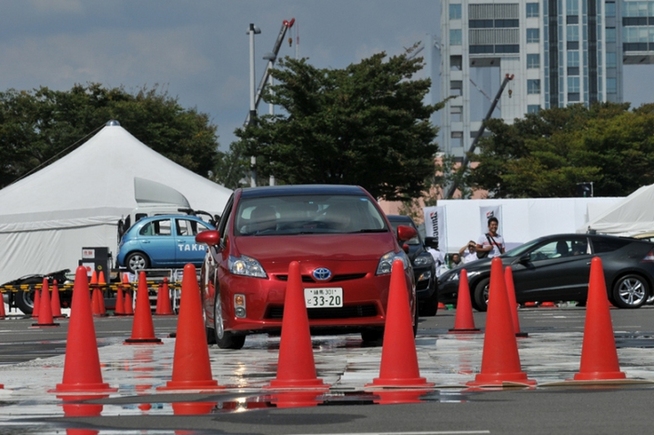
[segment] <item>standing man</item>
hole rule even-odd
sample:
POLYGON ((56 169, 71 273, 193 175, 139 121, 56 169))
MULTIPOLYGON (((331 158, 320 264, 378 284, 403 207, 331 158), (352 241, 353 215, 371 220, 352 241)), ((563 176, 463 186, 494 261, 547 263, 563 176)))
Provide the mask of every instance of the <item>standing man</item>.
POLYGON ((505 250, 504 242, 502 236, 497 233, 498 225, 498 220, 495 216, 488 219, 488 232, 480 236, 477 242, 477 253, 488 253, 487 257, 492 258, 503 254, 505 250))
POLYGON ((438 240, 434 237, 425 237, 425 244, 427 248, 427 252, 431 254, 434 260, 435 264, 436 275, 437 277, 442 273, 442 268, 445 264, 445 258, 442 252, 438 250, 438 240))

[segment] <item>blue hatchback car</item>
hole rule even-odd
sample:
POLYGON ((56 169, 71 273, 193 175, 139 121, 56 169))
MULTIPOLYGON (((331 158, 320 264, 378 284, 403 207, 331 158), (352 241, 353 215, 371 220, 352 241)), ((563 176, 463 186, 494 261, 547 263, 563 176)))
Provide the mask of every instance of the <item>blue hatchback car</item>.
POLYGON ((124 267, 132 273, 142 269, 155 268, 173 268, 182 267, 189 262, 198 266, 202 265, 206 252, 206 245, 195 243, 195 236, 200 232, 216 228, 212 225, 195 216, 187 215, 159 215, 140 219, 123 234, 118 249, 117 262, 119 267, 124 267))

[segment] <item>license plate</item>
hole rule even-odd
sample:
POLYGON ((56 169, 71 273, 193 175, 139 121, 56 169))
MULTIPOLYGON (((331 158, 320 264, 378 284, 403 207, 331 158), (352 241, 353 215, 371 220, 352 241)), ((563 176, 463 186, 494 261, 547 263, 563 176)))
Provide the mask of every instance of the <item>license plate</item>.
POLYGON ((343 292, 342 288, 308 288, 304 290, 305 299, 307 308, 320 308, 343 307, 343 292))

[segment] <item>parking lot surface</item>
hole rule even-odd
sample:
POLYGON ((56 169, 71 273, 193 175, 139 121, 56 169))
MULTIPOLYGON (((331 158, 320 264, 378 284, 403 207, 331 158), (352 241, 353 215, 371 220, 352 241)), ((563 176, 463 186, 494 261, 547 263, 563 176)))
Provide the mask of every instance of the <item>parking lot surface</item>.
POLYGON ((33 329, 31 319, 8 319, 0 322, 0 403, 1 434, 33 433, 46 435, 62 433, 129 434, 216 433, 302 434, 306 433, 427 434, 464 433, 638 433, 651 430, 649 413, 654 377, 654 307, 645 307, 639 310, 611 310, 620 369, 626 374, 625 382, 587 386, 568 381, 579 371, 586 310, 570 306, 519 310, 521 327, 529 336, 517 339, 521 368, 536 385, 529 389, 504 389, 500 391, 473 391, 467 384, 480 372, 484 342, 485 313, 475 313, 475 320, 482 333, 450 334, 456 310, 441 310, 436 317, 422 319, 415 343, 420 375, 433 385, 417 396, 398 398, 393 405, 376 405, 385 401, 367 385, 380 375, 381 346, 364 347, 359 335, 311 337, 316 374, 330 388, 311 399, 314 406, 283 406, 283 397, 265 387, 276 378, 280 338, 264 335, 250 336, 242 350, 230 351, 209 347, 212 376, 222 388, 214 392, 162 392, 156 389, 170 380, 175 353, 176 316, 154 317, 155 329, 162 345, 124 345, 124 340, 130 336, 132 317, 108 317, 94 319, 103 380, 118 390, 100 398, 83 398, 77 415, 64 415, 62 399, 50 391, 63 379, 67 331, 65 318, 57 328, 33 329), (85 407, 99 413, 85 415, 85 407))

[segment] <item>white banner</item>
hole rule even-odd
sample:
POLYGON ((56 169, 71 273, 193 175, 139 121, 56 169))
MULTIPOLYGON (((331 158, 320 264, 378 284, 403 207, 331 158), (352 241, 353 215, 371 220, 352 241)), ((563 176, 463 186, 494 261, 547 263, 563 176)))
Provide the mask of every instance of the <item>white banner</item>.
POLYGON ((425 226, 425 232, 427 237, 435 237, 438 241, 440 251, 446 253, 447 251, 447 233, 445 212, 445 208, 442 206, 434 206, 432 207, 426 207, 423 209, 425 226))
POLYGON ((488 219, 494 217, 498 219, 498 228, 497 232, 501 235, 503 235, 502 224, 503 226, 503 221, 501 215, 502 205, 495 205, 493 206, 480 206, 480 216, 481 230, 481 234, 484 234, 488 232, 488 219))

